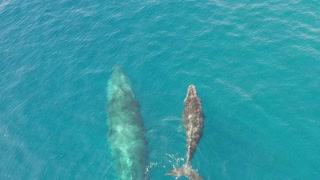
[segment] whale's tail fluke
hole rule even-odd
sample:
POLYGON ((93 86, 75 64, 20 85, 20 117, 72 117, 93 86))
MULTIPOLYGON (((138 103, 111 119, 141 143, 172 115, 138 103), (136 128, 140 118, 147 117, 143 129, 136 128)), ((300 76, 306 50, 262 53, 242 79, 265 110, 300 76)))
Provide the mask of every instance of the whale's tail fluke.
POLYGON ((180 168, 176 169, 173 170, 168 172, 166 175, 170 175, 177 176, 177 177, 184 176, 192 180, 203 180, 203 179, 200 175, 196 170, 192 169, 191 165, 188 163, 185 164, 185 165, 180 168))

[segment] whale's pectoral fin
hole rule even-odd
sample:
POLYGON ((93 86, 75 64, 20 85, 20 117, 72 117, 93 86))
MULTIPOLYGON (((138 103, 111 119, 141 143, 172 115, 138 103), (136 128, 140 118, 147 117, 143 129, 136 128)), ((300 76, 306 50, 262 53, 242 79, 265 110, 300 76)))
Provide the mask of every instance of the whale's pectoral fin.
POLYGON ((192 180, 203 180, 203 179, 197 171, 193 169, 192 168, 189 164, 186 164, 180 168, 176 169, 173 170, 168 172, 167 174, 166 172, 166 175, 170 175, 177 176, 177 177, 184 176, 192 180))
POLYGON ((180 133, 184 133, 185 132, 185 128, 183 123, 182 121, 178 127, 177 126, 177 131, 180 133))
POLYGON ((178 132, 180 133, 184 133, 185 132, 185 128, 184 121, 183 119, 178 119, 180 120, 180 124, 177 129, 178 132))

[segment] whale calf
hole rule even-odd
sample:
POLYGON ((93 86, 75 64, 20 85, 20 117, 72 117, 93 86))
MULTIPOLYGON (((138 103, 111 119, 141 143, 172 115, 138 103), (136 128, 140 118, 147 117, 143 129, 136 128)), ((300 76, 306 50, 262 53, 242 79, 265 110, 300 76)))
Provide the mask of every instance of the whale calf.
POLYGON ((192 169, 191 162, 203 132, 204 118, 201 102, 200 98, 198 96, 196 89, 194 85, 189 85, 186 98, 185 97, 184 104, 183 119, 186 132, 187 150, 186 157, 187 161, 182 167, 168 172, 167 175, 180 176, 185 176, 192 180, 202 180, 203 178, 198 174, 196 170, 192 169))
POLYGON ((113 160, 112 164, 114 165, 116 172, 116 178, 120 180, 142 180, 147 179, 146 173, 147 155, 147 142, 144 133, 145 130, 143 121, 140 112, 140 108, 133 91, 130 81, 123 71, 119 67, 115 68, 109 81, 108 80, 107 93, 107 114, 108 136, 108 140, 113 160))

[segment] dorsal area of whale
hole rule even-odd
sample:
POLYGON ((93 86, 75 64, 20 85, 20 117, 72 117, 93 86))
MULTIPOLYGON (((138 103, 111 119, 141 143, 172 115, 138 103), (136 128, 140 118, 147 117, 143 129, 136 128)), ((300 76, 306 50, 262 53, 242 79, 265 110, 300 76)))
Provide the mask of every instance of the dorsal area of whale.
POLYGON ((147 144, 144 132, 145 132, 144 123, 141 116, 139 104, 135 97, 132 86, 126 74, 119 68, 115 68, 109 81, 108 80, 107 95, 108 102, 107 105, 107 110, 108 140, 112 156, 112 163, 116 171, 115 175, 118 180, 143 180, 147 178, 146 171, 147 158, 148 158, 147 144))
POLYGON ((198 95, 196 89, 194 85, 189 85, 187 93, 187 95, 184 101, 185 106, 183 112, 184 126, 186 130, 187 148, 187 163, 190 163, 192 159, 202 135, 203 131, 203 121, 204 123, 202 105, 201 100, 198 95))
POLYGON ((191 163, 192 159, 203 133, 204 118, 203 113, 201 100, 198 95, 196 89, 194 85, 189 85, 184 103, 183 119, 186 135, 186 145, 187 151, 186 156, 187 160, 185 164, 180 168, 172 170, 167 173, 169 175, 178 176, 176 177, 184 176, 192 180, 201 180, 203 179, 197 171, 192 168, 191 163))

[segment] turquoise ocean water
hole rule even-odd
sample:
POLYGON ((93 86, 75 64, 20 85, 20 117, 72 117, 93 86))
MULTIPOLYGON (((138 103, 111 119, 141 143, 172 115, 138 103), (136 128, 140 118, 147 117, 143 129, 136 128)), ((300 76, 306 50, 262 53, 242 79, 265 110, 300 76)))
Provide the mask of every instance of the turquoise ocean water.
POLYGON ((203 1, 104 1, 96 0, 79 2, 64 0, 53 1, 1 0, 0 8, 0 179, 115 179, 107 139, 106 86, 114 66, 120 66, 131 79, 147 130, 150 180, 175 179, 164 174, 175 166, 183 165, 185 158, 185 140, 181 122, 184 98, 189 84, 194 83, 202 100, 206 117, 203 137, 192 162, 193 166, 206 179, 319 179, 320 173, 320 2, 315 0, 305 1, 300 0, 244 1, 223 0, 203 1))

